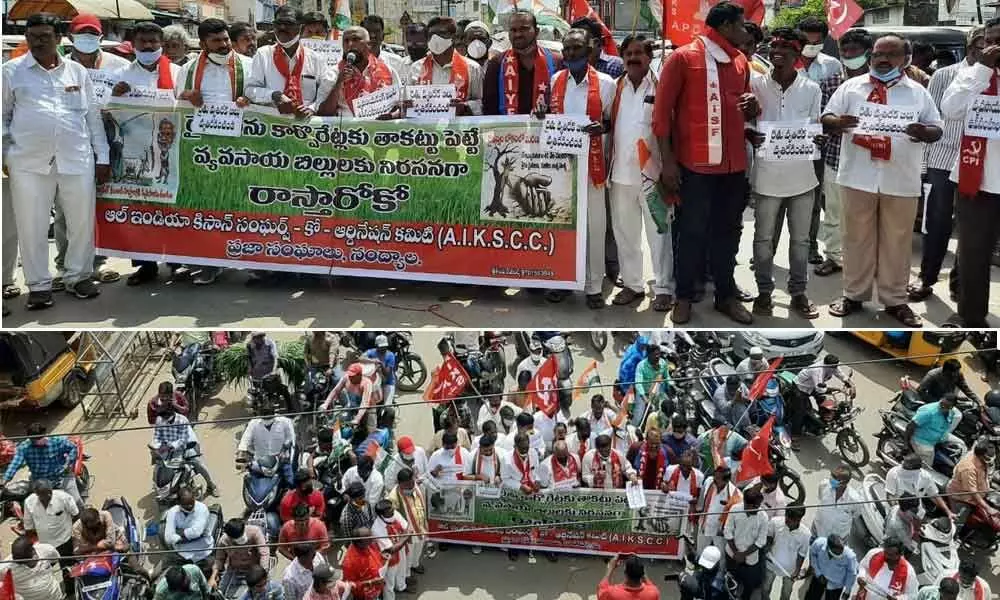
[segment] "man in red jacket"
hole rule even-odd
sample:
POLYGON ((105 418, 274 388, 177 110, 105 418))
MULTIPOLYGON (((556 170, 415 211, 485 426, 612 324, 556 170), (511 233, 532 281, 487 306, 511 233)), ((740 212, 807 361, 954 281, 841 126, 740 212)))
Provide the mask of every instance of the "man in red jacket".
POLYGON ((302 468, 295 473, 294 479, 296 487, 287 491, 282 498, 279 507, 279 515, 282 523, 292 520, 294 508, 299 505, 307 505, 311 517, 323 518, 325 513, 324 497, 321 491, 314 490, 313 482, 308 469, 302 468))

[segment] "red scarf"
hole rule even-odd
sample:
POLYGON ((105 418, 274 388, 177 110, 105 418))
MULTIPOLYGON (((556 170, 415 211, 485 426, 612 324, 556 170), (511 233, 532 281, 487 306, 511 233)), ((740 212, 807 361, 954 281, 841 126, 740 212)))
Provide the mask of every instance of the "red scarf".
POLYGON ((295 105, 301 105, 303 101, 301 83, 301 77, 305 60, 305 49, 303 45, 299 43, 295 56, 296 63, 294 69, 289 74, 289 59, 283 47, 279 44, 274 44, 274 52, 273 59, 275 67, 279 73, 285 80, 285 84, 283 93, 286 97, 290 98, 295 105))
MULTIPOLYGON (((469 75, 469 68, 465 58, 460 55, 456 52, 453 52, 452 57, 450 78, 449 83, 454 84, 456 88, 456 100, 464 102, 468 97, 469 75)), ((421 85, 430 85, 433 83, 432 76, 432 71, 434 62, 434 58, 429 55, 424 59, 421 73, 417 83, 421 85)))
MULTIPOLYGON (((483 456, 480 450, 477 454, 476 463, 474 469, 473 475, 477 475, 482 474, 482 470, 483 456)), ((495 450, 491 458, 494 466, 493 475, 495 477, 499 475, 500 467, 499 458, 495 450)))
MULTIPOLYGON (((895 596, 900 595, 905 588, 908 576, 908 564, 906 560, 901 557, 898 562, 895 570, 893 571, 888 591, 895 596)), ((868 568, 868 576, 873 582, 885 564, 885 559, 884 552, 880 551, 873 555, 868 568)), ((855 600, 865 600, 867 596, 867 590, 864 588, 860 588, 855 600)))
POLYGON ((564 467, 556 458, 554 455, 550 458, 553 476, 553 483, 556 483, 567 480, 577 480, 579 475, 579 464, 571 453, 567 458, 567 466, 564 467))
MULTIPOLYGON (((343 91, 344 97, 353 112, 354 102, 361 94, 372 92, 392 84, 392 73, 386 64, 379 58, 369 55, 367 64, 360 77, 355 77, 349 82, 343 83, 343 91)), ((346 64, 342 60, 338 69, 343 70, 346 64)))
POLYGON ((348 548, 342 561, 343 579, 355 585, 352 591, 352 597, 362 600, 374 600, 380 596, 384 585, 382 582, 359 585, 363 582, 381 578, 379 572, 384 562, 378 544, 372 543, 362 550, 352 543, 348 548))
MULTIPOLYGON (((964 196, 973 197, 978 194, 983 180, 987 145, 988 139, 981 137, 968 135, 963 133, 961 140, 958 179, 958 189, 960 194, 964 196)), ((995 68, 988 87, 982 94, 995 97, 998 93, 998 76, 995 68)))
POLYGON ((578 439, 579 442, 578 447, 578 455, 582 464, 583 459, 588 449, 587 447, 589 439, 581 440, 578 439))
POLYGON ((174 83, 171 71, 172 62, 170 60, 167 56, 163 55, 157 60, 157 70, 158 74, 157 85, 157 89, 174 89, 174 83))
MULTIPOLYGON (((405 530, 398 520, 394 519, 393 521, 386 522, 386 527, 387 535, 392 543, 396 544, 397 537, 405 533, 405 530)), ((389 558, 389 566, 395 566, 400 562, 401 558, 402 548, 393 553, 389 558)))
MULTIPOLYGON (((505 52, 501 60, 502 75, 504 84, 506 114, 511 115, 516 115, 518 111, 519 101, 518 95, 519 91, 519 73, 517 53, 511 48, 505 52)), ((538 47, 533 72, 534 81, 532 89, 532 111, 538 107, 549 87, 549 76, 548 63, 542 49, 538 47)))
MULTIPOLYGON (((236 51, 232 51, 227 62, 227 68, 229 75, 233 97, 232 100, 236 101, 242 92, 242 82, 238 80, 236 69, 240 68, 241 78, 242 76, 242 66, 237 67, 236 51)), ((193 86, 193 90, 200 92, 205 68, 208 62, 208 56, 206 52, 201 52, 198 58, 195 67, 193 86)))
MULTIPOLYGON (((593 470, 593 488, 603 489, 605 485, 606 473, 603 459, 599 451, 595 450, 592 464, 593 470)), ((611 467, 611 479, 612 487, 619 488, 624 487, 624 481, 622 477, 622 469, 621 460, 616 452, 612 449, 610 457, 611 467)))
POLYGON ((531 488, 535 488, 535 483, 531 475, 532 468, 531 470, 530 450, 527 461, 522 459, 519 452, 515 449, 514 454, 514 464, 515 466, 521 474, 521 482, 522 486, 526 486, 531 488))
POLYGON ((398 494, 402 501, 407 521, 417 534, 423 535, 426 532, 423 526, 423 521, 416 512, 413 506, 414 499, 418 500, 424 507, 424 498, 419 486, 415 485, 413 489, 413 495, 412 497, 404 493, 402 489, 398 490, 398 494))
POLYGON ((687 106, 690 121, 704 126, 704 135, 700 135, 693 141, 694 149, 694 162, 699 165, 718 165, 722 163, 723 125, 723 92, 719 78, 719 64, 709 51, 703 38, 710 40, 720 47, 728 56, 733 67, 746 72, 748 68, 745 57, 722 36, 713 29, 708 28, 693 42, 704 56, 705 68, 692 69, 688 74, 696 79, 692 83, 694 91, 704 90, 703 97, 687 106))
MULTIPOLYGON (((679 491, 679 485, 682 474, 680 467, 677 467, 672 474, 668 481, 668 490, 673 491, 679 491)), ((696 499, 700 493, 697 484, 697 478, 695 470, 693 468, 689 477, 689 493, 691 497, 696 499)))
MULTIPOLYGON (((724 527, 728 518, 731 508, 736 504, 742 502, 742 496, 738 489, 736 489, 730 496, 724 508, 719 522, 720 527, 724 527)), ((711 504, 717 488, 715 484, 710 484, 706 493, 706 498, 704 504, 705 512, 716 512, 711 504)), ((727 489, 731 484, 726 485, 727 489)))
MULTIPOLYGON (((985 590, 983 585, 983 581, 978 577, 976 577, 973 587, 974 593, 974 600, 987 600, 985 594, 985 590)), ((950 578, 960 583, 960 577, 957 572, 950 578)))
MULTIPOLYGON (((591 135, 588 163, 591 183, 597 187, 602 186, 606 181, 605 164, 605 157, 603 147, 603 135, 591 135)), ((587 98, 587 116, 593 122, 603 122, 603 111, 598 73, 593 67, 588 65, 586 75, 588 87, 587 98)), ((570 73, 568 69, 564 69, 556 74, 553 83, 551 113, 556 114, 565 114, 564 107, 564 101, 570 73)))
MULTIPOLYGON (((854 135, 851 140, 855 144, 868 149, 873 160, 883 160, 887 161, 891 159, 891 138, 884 136, 854 135)), ((887 93, 890 86, 871 76, 870 78, 873 88, 868 98, 868 102, 879 104, 887 105, 887 93)))
POLYGON ((640 458, 638 467, 639 475, 643 482, 645 489, 658 489, 661 487, 663 474, 665 469, 665 452, 661 446, 657 452, 654 477, 649 477, 646 471, 648 464, 648 445, 644 443, 640 451, 640 458), (655 487, 650 487, 646 485, 649 480, 655 480, 655 487))

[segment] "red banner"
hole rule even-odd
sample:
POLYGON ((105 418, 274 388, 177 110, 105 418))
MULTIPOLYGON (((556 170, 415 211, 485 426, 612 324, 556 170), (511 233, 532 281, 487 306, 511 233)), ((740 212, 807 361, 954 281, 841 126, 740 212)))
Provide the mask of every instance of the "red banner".
POLYGON ((618 50, 611 32, 601 19, 587 0, 571 0, 569 7, 567 20, 571 23, 576 20, 582 18, 587 18, 596 22, 601 29, 604 42, 604 53, 609 55, 618 56, 618 50))
POLYGON ((830 34, 833 39, 838 39, 862 17, 864 10, 853 0, 826 0, 826 15, 830 34))
POLYGON ((460 396, 469 384, 470 378, 465 369, 452 353, 448 353, 445 357, 442 365, 434 370, 431 381, 424 393, 424 400, 433 403, 438 404, 450 401, 460 396))
POLYGON ((555 355, 550 355, 542 364, 526 388, 530 400, 537 410, 541 411, 550 417, 558 410, 558 394, 557 387, 558 363, 555 355))

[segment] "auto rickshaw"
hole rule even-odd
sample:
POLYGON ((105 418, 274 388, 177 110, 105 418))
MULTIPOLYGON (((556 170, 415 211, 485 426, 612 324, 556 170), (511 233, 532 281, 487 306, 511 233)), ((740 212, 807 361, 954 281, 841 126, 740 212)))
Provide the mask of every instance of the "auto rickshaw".
POLYGON ((950 357, 940 355, 953 352, 966 340, 966 334, 959 331, 938 331, 934 332, 906 331, 883 331, 862 330, 851 332, 853 336, 895 357, 903 358, 916 365, 929 368, 936 367, 945 359, 950 357))
POLYGON ((0 336, 0 408, 43 408, 54 403, 70 409, 78 404, 87 380, 87 371, 77 366, 77 355, 63 332, 2 332, 0 336))

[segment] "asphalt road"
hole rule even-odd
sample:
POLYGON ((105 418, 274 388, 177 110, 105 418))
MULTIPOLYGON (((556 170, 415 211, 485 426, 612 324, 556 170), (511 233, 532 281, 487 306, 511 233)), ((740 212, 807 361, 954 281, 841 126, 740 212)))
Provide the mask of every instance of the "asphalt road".
MULTIPOLYGON (((600 559, 564 556, 554 566, 541 557, 535 565, 523 558, 518 563, 509 562, 504 553, 488 550, 478 557, 458 546, 427 561, 427 573, 418 579, 419 600, 450 600, 458 594, 479 600, 570 600, 596 597, 596 586, 606 566, 600 559)), ((150 430, 86 436, 85 442, 95 480, 91 496, 96 505, 112 493, 127 496, 143 522, 156 516, 156 507, 151 495, 151 470, 145 446, 151 438, 150 430)), ((857 422, 862 434, 874 450, 873 436, 880 425, 876 410, 887 406, 903 374, 919 377, 923 371, 915 366, 890 362, 855 366, 858 401, 867 411, 857 422)), ((197 429, 209 469, 221 484, 222 496, 219 500, 227 517, 241 511, 240 480, 233 468, 234 437, 241 423, 207 424, 197 429)), ((7 435, 20 435, 26 422, 40 419, 60 433, 115 429, 145 425, 144 404, 153 391, 129 399, 129 403, 139 409, 139 418, 114 420, 84 419, 80 408, 70 411, 51 409, 39 414, 7 413, 3 429, 7 435)), ((792 466, 802 474, 808 490, 807 502, 816 498, 817 485, 839 461, 830 439, 805 439, 802 451, 792 459, 792 466)), ((431 410, 425 405, 401 407, 400 434, 412 435, 417 443, 427 446, 432 434, 431 410)), ((226 389, 203 409, 201 419, 233 418, 248 415, 242 401, 242 390, 226 389)), ((578 371, 592 358, 597 358, 602 381, 613 381, 621 351, 609 347, 601 357, 571 340, 578 371)), ((827 349, 847 361, 885 359, 882 354, 851 338, 827 337, 827 349)), ((435 347, 441 333, 419 332, 414 333, 414 350, 436 366, 435 347)), ((674 564, 656 563, 648 571, 666 596, 676 593, 675 584, 663 582, 663 574, 675 568, 674 564)), ((1000 589, 1000 559, 993 557, 986 574, 994 589, 1000 589)), ((979 367, 966 359, 970 382, 980 393, 988 387, 974 371, 979 367)), ((0 529, 0 546, 7 555, 11 537, 8 526, 0 529)), ((401 402, 419 400, 419 394, 403 394, 401 402)), ((295 333, 286 332, 275 334, 277 340, 291 339, 295 333)), ((169 366, 154 380, 169 379, 169 366)), ((875 463, 865 469, 882 473, 881 466, 875 463)), ((285 564, 283 560, 273 575, 280 577, 285 564)), ((797 598, 805 591, 800 584, 794 592, 797 598)), ((509 347, 508 360, 513 360, 513 349, 509 347)), ((588 409, 586 405, 577 407, 580 413, 588 409)))
MULTIPOLYGON (((57 327, 178 328, 182 327, 229 328, 365 328, 476 327, 484 324, 499 328, 646 328, 671 327, 670 317, 650 310, 650 298, 626 308, 609 305, 616 291, 606 281, 607 308, 595 312, 587 308, 580 293, 556 306, 545 301, 541 294, 522 289, 360 278, 294 278, 271 288, 245 287, 247 272, 227 271, 215 285, 197 288, 187 281, 166 282, 167 268, 162 267, 161 282, 131 289, 124 284, 124 276, 133 270, 128 260, 113 258, 108 263, 124 275, 121 282, 102 286, 103 294, 97 299, 82 301, 57 293, 55 307, 41 312, 26 312, 23 297, 7 303, 14 313, 3 320, 3 327, 57 327)), ((787 228, 775 260, 776 292, 774 318, 758 318, 754 327, 845 328, 895 328, 900 324, 870 304, 865 312, 843 319, 830 316, 826 308, 842 294, 840 276, 821 278, 810 274, 809 295, 820 308, 820 317, 812 321, 789 315, 789 296, 784 292, 787 273, 787 228)), ((929 327, 943 324, 953 313, 956 305, 949 299, 946 280, 935 286, 936 295, 912 306, 929 327)), ((736 273, 737 283, 744 289, 756 294, 754 275, 747 265, 752 254, 753 212, 746 211, 736 273)), ((713 310, 710 296, 696 306, 689 327, 732 327, 734 322, 713 310)), ((992 270, 991 318, 995 327, 1000 321, 1000 270, 992 270)), ((915 239, 911 263, 914 278, 921 262, 920 241, 915 239)), ((644 272, 648 281, 652 273, 648 252, 644 252, 644 272)), ((950 269, 951 257, 944 262, 950 269)))

